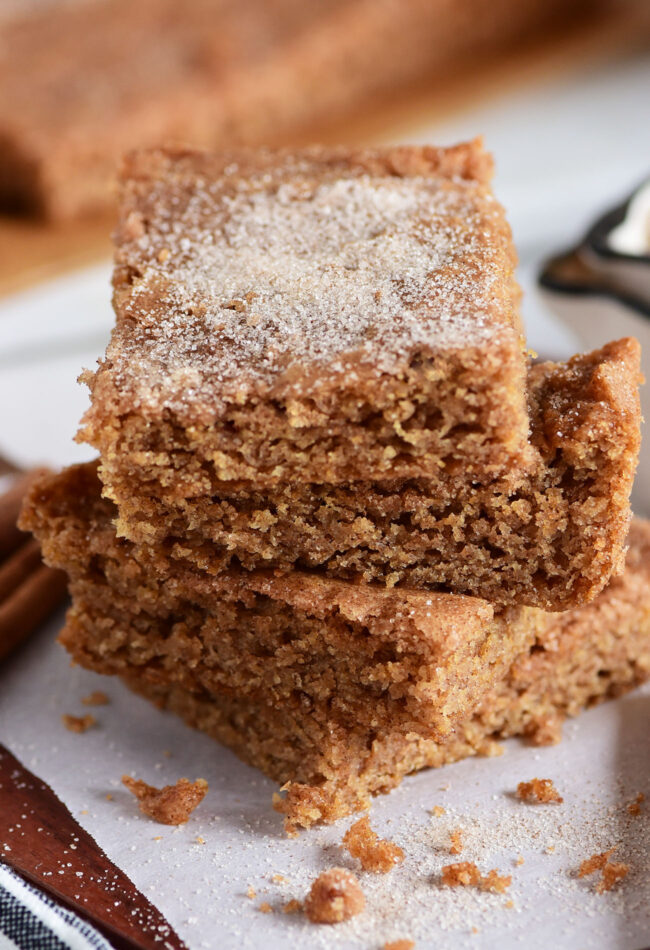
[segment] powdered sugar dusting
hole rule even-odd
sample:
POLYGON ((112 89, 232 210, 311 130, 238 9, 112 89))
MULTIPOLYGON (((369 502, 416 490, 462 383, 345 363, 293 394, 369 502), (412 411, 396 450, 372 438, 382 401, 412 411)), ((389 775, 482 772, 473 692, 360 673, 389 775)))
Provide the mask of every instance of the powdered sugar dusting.
POLYGON ((135 215, 117 256, 137 273, 122 308, 129 325, 108 352, 121 381, 142 400, 171 404, 193 397, 241 398, 250 389, 282 376, 327 365, 329 373, 349 371, 351 362, 388 373, 419 349, 433 350, 487 341, 512 323, 509 244, 501 209, 480 182, 458 179, 356 175, 319 180, 295 174, 288 180, 270 183, 266 177, 238 179, 234 187, 198 179, 174 196, 165 192, 165 184, 155 182, 146 223, 135 215))

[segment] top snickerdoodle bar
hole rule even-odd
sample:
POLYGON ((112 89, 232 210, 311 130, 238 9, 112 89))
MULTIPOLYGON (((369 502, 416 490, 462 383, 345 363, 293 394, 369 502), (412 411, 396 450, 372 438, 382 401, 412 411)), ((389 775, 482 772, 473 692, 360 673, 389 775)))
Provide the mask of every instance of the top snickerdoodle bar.
POLYGON ((518 312, 519 292, 514 276, 515 255, 505 214, 490 190, 492 163, 478 140, 451 148, 399 147, 360 150, 312 148, 295 151, 245 150, 217 155, 175 148, 134 153, 122 165, 120 219, 115 239, 114 303, 117 321, 107 353, 96 374, 86 374, 93 398, 80 437, 96 446, 102 454, 102 476, 110 494, 112 471, 147 481, 191 479, 195 492, 197 472, 206 471, 206 481, 245 481, 264 487, 297 479, 326 483, 420 477, 483 482, 530 464, 523 338, 518 312))

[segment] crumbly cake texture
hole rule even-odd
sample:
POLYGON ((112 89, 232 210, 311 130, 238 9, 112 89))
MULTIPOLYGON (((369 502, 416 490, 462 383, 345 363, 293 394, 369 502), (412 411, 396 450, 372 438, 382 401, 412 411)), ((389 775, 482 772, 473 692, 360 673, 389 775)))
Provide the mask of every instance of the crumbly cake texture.
POLYGON ((453 4, 415 0, 401 3, 397 17, 393 0, 320 0, 316 5, 297 0, 208 0, 140 0, 136 5, 126 0, 64 0, 57 4, 57 42, 53 45, 51 10, 44 4, 15 4, 17 13, 3 17, 0 56, 0 206, 31 210, 57 220, 104 209, 111 202, 114 167, 120 154, 137 144, 177 141, 213 146, 223 142, 255 144, 281 138, 294 142, 299 128, 322 128, 324 122, 350 110, 426 72, 441 72, 482 50, 502 48, 553 19, 563 20, 569 11, 594 5, 588 0, 492 0, 490 17, 482 16, 482 0, 458 0, 453 4))
MULTIPOLYGON (((213 736, 285 787, 275 804, 284 814, 289 833, 322 821, 331 821, 369 805, 371 795, 392 789, 410 772, 493 751, 495 739, 519 734, 541 744, 557 739, 561 722, 595 701, 618 695, 647 679, 650 674, 650 523, 635 519, 630 530, 625 570, 590 604, 562 613, 549 614, 529 607, 539 623, 534 644, 515 659, 506 675, 484 691, 479 708, 442 741, 427 739, 403 728, 403 719, 391 728, 377 728, 358 718, 351 723, 333 715, 328 701, 272 704, 266 699, 193 691, 182 686, 154 685, 141 664, 130 664, 119 673, 132 688, 183 717, 190 724, 213 736)), ((93 544, 88 503, 77 502, 87 515, 83 534, 70 516, 70 509, 83 494, 78 479, 93 476, 92 468, 81 466, 66 476, 46 480, 27 502, 22 522, 42 537, 47 558, 66 563, 71 574, 79 577, 86 559, 99 563, 96 553, 83 552, 93 544)), ((141 640, 145 642, 151 626, 145 614, 141 640)), ((135 639, 136 627, 124 631, 124 640, 135 639)), ((98 610, 97 635, 100 641, 103 618, 98 610)), ((110 617, 106 627, 107 644, 114 626, 110 617)), ((111 546, 108 531, 99 546, 111 546)), ((264 661, 268 675, 268 655, 264 661)))
POLYGON ((532 648, 516 659, 504 681, 485 695, 478 713, 456 728, 455 734, 441 743, 405 734, 399 730, 381 734, 360 727, 349 731, 333 729, 326 710, 313 710, 302 715, 270 709, 262 705, 192 693, 182 689, 156 689, 144 684, 136 670, 126 681, 134 689, 230 747, 244 760, 261 769, 285 787, 275 799, 276 808, 285 815, 285 827, 290 834, 320 822, 330 822, 370 805, 371 795, 386 792, 397 786, 407 774, 427 767, 438 767, 471 755, 494 755, 495 741, 518 735, 540 744, 558 740, 560 722, 594 703, 619 695, 650 678, 650 522, 636 520, 632 524, 625 570, 590 604, 564 613, 544 614, 545 626, 532 648))
POLYGON ((525 364, 510 230, 489 186, 493 164, 478 140, 451 148, 409 147, 358 150, 313 148, 295 151, 254 150, 214 154, 169 149, 135 153, 125 160, 122 176, 120 221, 115 238, 114 303, 117 324, 98 372, 85 374, 92 400, 78 437, 100 450, 104 485, 119 506, 137 486, 171 488, 178 498, 213 493, 215 483, 249 481, 257 487, 300 481, 339 484, 357 480, 425 477, 435 484, 446 471, 462 469, 462 481, 482 481, 531 463, 525 396, 525 364))
POLYGON ((529 368, 528 381, 532 465, 528 472, 503 476, 485 484, 458 483, 458 476, 434 481, 400 480, 333 485, 292 483, 259 490, 222 484, 205 492, 199 482, 188 495, 173 473, 166 484, 137 484, 123 476, 119 486, 118 532, 145 547, 164 546, 165 554, 213 573, 238 564, 249 570, 262 568, 308 570, 343 579, 442 590, 482 597, 496 604, 526 604, 554 611, 576 606, 594 597, 622 565, 629 522, 629 499, 640 443, 639 352, 637 341, 626 339, 562 363, 541 363, 529 368))
POLYGON ((348 583, 294 572, 284 575, 238 571, 212 576, 168 563, 163 575, 135 558, 132 544, 115 536, 113 504, 100 497, 100 486, 93 465, 82 465, 40 480, 29 497, 22 519, 40 538, 45 559, 68 570, 73 604, 60 640, 79 663, 102 673, 129 674, 138 667, 144 680, 154 685, 180 685, 192 691, 251 697, 281 708, 325 704, 333 717, 347 726, 363 719, 371 728, 387 730, 399 722, 402 729, 439 737, 448 734, 457 720, 475 708, 484 692, 501 679, 516 656, 533 643, 539 624, 539 612, 531 608, 507 608, 499 612, 481 599, 348 583))

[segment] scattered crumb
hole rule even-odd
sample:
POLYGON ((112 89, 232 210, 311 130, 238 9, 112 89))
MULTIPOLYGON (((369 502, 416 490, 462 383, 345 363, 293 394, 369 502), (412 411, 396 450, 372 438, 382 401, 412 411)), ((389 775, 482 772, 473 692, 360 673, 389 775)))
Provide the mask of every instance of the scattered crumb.
POLYGON ((112 793, 106 793, 105 797, 107 801, 112 801, 114 797, 112 793))
POLYGON ((307 916, 311 922, 331 924, 341 922, 359 914, 365 908, 365 898, 355 874, 341 868, 332 868, 321 873, 313 883, 304 905, 307 916))
POLYGON ((160 836, 156 836, 152 839, 157 842, 163 840, 163 836, 159 835, 160 836))
POLYGON ((516 860, 515 863, 516 866, 521 866, 524 864, 524 860, 523 856, 519 855, 516 860))
POLYGON ((617 883, 625 878, 629 872, 629 865, 619 862, 613 862, 609 859, 618 846, 614 846, 604 852, 592 855, 581 863, 577 876, 581 878, 592 874, 599 870, 603 871, 601 877, 595 889, 597 893, 603 893, 612 889, 617 883))
POLYGON ((513 878, 509 875, 500 875, 495 869, 491 869, 483 879, 480 886, 482 890, 489 891, 495 893, 503 894, 510 886, 513 878))
POLYGON ((201 836, 197 836, 196 839, 196 843, 201 845, 205 844, 205 839, 201 836))
POLYGON ((475 886, 481 884, 482 876, 476 864, 469 862, 458 863, 447 865, 442 868, 442 884, 450 887, 465 886, 475 886))
POLYGON ((597 893, 603 893, 612 889, 616 884, 624 879, 629 874, 629 865, 619 862, 608 862, 602 870, 602 876, 596 887, 597 893))
POLYGON ((109 704, 110 700, 106 693, 102 691, 94 691, 81 699, 82 704, 88 706, 100 706, 109 704))
POLYGON ((514 901, 510 898, 505 904, 504 906, 508 909, 513 909, 515 905, 514 906, 514 901))
POLYGON ((380 838, 370 827, 368 816, 356 821, 348 830, 343 838, 342 845, 352 856, 360 861, 363 870, 375 873, 387 873, 397 864, 401 864, 404 859, 404 852, 398 845, 380 838))
POLYGON ((645 796, 643 793, 639 793, 634 800, 627 805, 627 810, 630 815, 636 816, 640 814, 641 809, 641 805, 645 800, 645 796))
POLYGON ((559 795, 551 779, 541 779, 535 778, 528 782, 519 782, 516 794, 518 798, 526 802, 543 804, 550 803, 563 803, 563 797, 559 795))
POLYGON ((289 883, 287 878, 283 875, 278 873, 272 874, 271 881, 277 884, 282 884, 289 883))
POLYGON ((471 930, 472 934, 476 934, 480 933, 479 927, 473 926, 471 930))
POLYGON ((415 946, 415 942, 409 939, 401 939, 391 942, 386 942, 383 946, 383 950, 412 950, 415 946))
POLYGON ((265 914, 273 913, 273 909, 271 905, 267 902, 262 902, 258 908, 259 911, 265 914))
POLYGON ((72 732, 80 734, 85 732, 89 729, 96 725, 96 720, 94 716, 90 714, 86 714, 80 717, 67 714, 61 716, 64 727, 72 732))
POLYGON ((473 862, 461 862, 454 864, 447 865, 442 868, 442 884, 451 887, 466 886, 475 886, 483 890, 498 893, 504 893, 513 881, 510 875, 501 876, 494 868, 484 876, 473 862))
POLYGON ((246 895, 249 899, 255 899, 257 895, 256 896, 256 892, 254 889, 251 885, 249 885, 247 890, 246 895))
POLYGON ((168 758, 171 758, 172 754, 171 750, 165 749, 167 750, 163 750, 163 755, 168 758))
POLYGON ((288 914, 292 914, 300 912, 302 909, 302 902, 296 899, 291 899, 284 905, 283 909, 283 913, 288 914))
POLYGON ((122 779, 123 784, 133 793, 138 800, 141 811, 156 821, 164 824, 177 825, 185 823, 192 812, 203 799, 208 789, 208 783, 203 779, 198 779, 194 782, 190 782, 187 778, 180 778, 175 785, 168 785, 160 790, 140 780, 124 775, 122 779))
POLYGON ((462 830, 459 828, 452 830, 450 836, 450 849, 449 847, 450 854, 457 855, 461 853, 463 849, 462 842, 462 830))
POLYGON ((83 809, 80 811, 80 815, 88 815, 89 813, 88 809, 83 809))
POLYGON ((590 875, 596 871, 602 869, 606 865, 617 846, 616 845, 604 852, 594 855, 582 861, 578 873, 578 877, 581 878, 590 875))
POLYGON ((170 255, 170 250, 167 248, 161 248, 157 255, 159 263, 164 263, 168 259, 170 255))
POLYGON ((555 851, 555 847, 557 847, 553 844, 551 844, 546 847, 545 852, 547 854, 553 854, 555 851))
POLYGON ((436 817, 440 817, 446 814, 446 810, 441 806, 437 805, 429 812, 436 817))

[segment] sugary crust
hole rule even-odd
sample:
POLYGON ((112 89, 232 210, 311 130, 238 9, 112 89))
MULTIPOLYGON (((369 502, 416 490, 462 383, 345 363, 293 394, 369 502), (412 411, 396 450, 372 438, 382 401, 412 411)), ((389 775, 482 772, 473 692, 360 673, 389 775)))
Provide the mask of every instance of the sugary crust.
POLYGON ((93 398, 79 437, 99 447, 107 470, 128 469, 144 478, 161 453, 176 454, 178 469, 196 460, 222 480, 253 479, 260 485, 300 477, 338 482, 360 477, 434 475, 447 460, 460 458, 477 478, 525 461, 527 426, 523 385, 525 369, 510 230, 488 187, 491 162, 478 141, 448 149, 405 147, 360 150, 315 148, 290 151, 241 151, 218 155, 170 149, 135 154, 125 163, 114 278, 117 323, 105 359, 96 374, 85 374, 93 398))
POLYGON ((110 503, 99 499, 100 488, 91 466, 81 466, 42 480, 27 499, 22 522, 40 537, 45 558, 69 571, 73 606, 60 639, 80 663, 101 672, 123 673, 136 664, 151 683, 182 683, 186 688, 260 697, 283 706, 326 701, 340 721, 368 720, 384 727, 399 720, 405 729, 440 735, 448 733, 455 720, 473 706, 535 635, 538 622, 536 611, 514 610, 496 616, 491 606, 476 599, 352 584, 296 573, 287 576, 233 571, 214 578, 169 564, 161 576, 134 558, 131 544, 115 537, 110 503), (274 675, 267 675, 270 656, 274 664, 274 675))
POLYGON ((167 555, 215 574, 239 564, 248 570, 300 568, 349 580, 453 591, 481 597, 499 604, 525 604, 555 610, 573 607, 594 597, 621 564, 629 519, 629 495, 639 450, 639 348, 635 340, 622 340, 563 364, 540 364, 530 368, 531 467, 524 475, 515 471, 482 484, 459 479, 452 466, 432 484, 421 480, 352 483, 348 485, 286 484, 257 491, 253 486, 211 481, 199 464, 169 474, 164 454, 149 474, 155 481, 139 484, 126 474, 116 475, 105 462, 100 471, 119 503, 118 531, 143 547, 163 547, 167 555))

